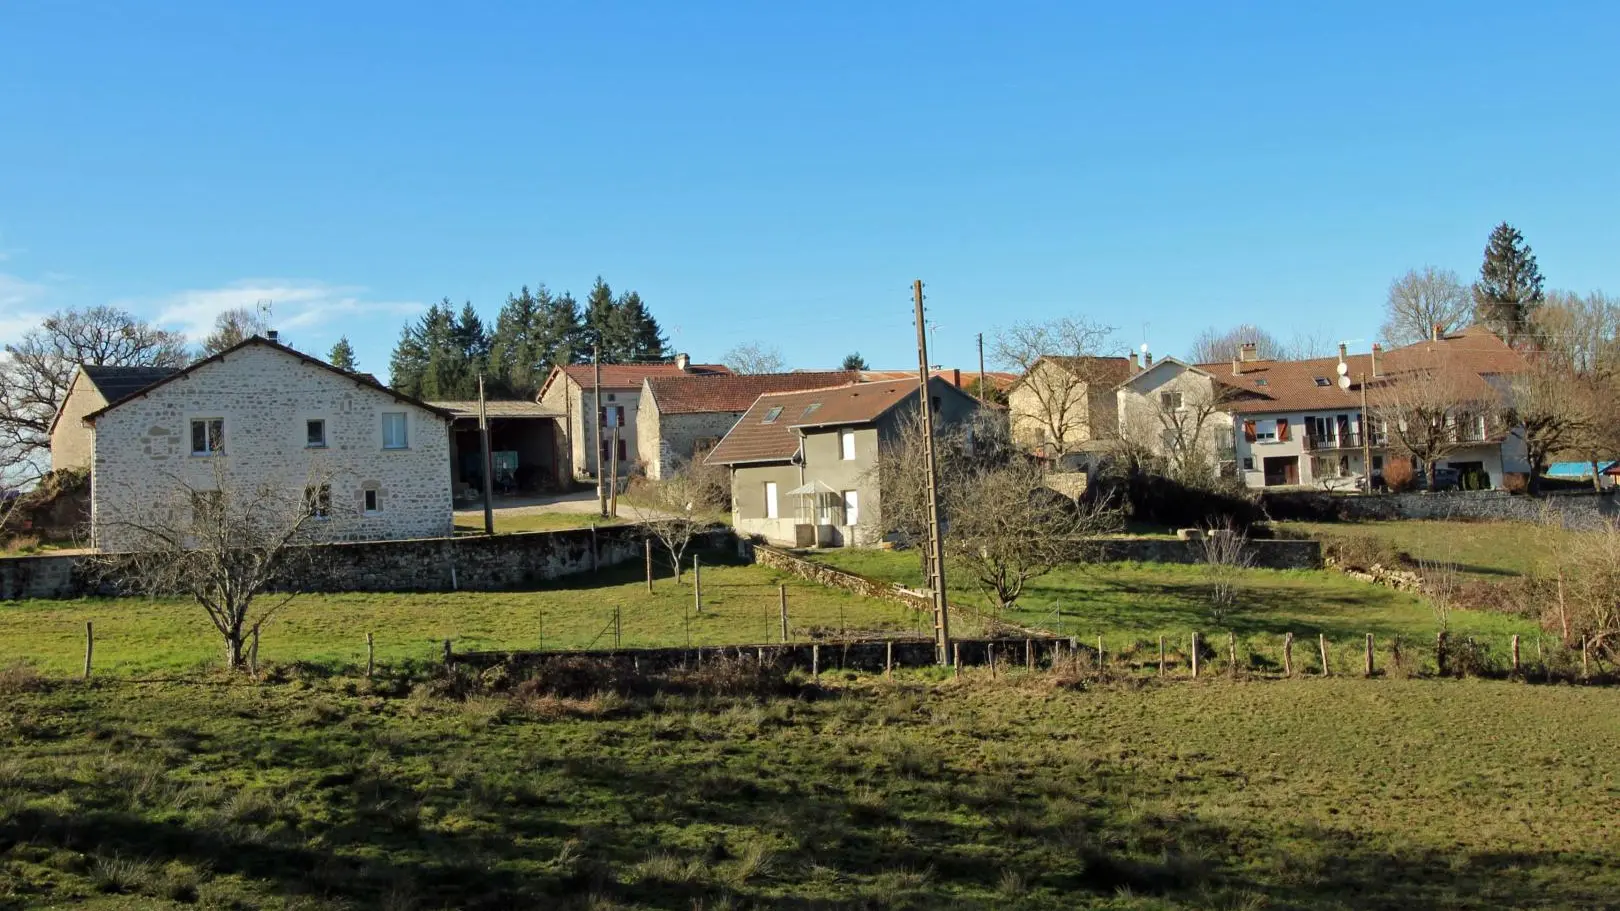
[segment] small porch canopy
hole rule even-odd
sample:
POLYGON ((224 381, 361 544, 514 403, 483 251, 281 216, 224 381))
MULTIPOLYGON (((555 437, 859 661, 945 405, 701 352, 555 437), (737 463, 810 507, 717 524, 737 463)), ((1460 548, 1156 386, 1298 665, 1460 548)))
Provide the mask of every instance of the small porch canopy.
POLYGON ((797 503, 796 515, 798 524, 845 525, 845 505, 842 493, 819 480, 814 480, 787 492, 787 496, 794 497, 797 503))

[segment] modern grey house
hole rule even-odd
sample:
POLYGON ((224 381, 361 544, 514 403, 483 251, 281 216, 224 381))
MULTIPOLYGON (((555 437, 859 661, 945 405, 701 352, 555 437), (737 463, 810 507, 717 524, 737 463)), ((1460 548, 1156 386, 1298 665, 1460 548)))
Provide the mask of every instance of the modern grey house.
POLYGON ((801 391, 833 387, 855 382, 858 374, 851 371, 731 375, 690 374, 675 376, 650 376, 644 381, 636 416, 638 442, 646 475, 653 479, 665 478, 682 466, 707 454, 750 408, 761 394, 801 391))
MULTIPOLYGON (((895 380, 808 391, 761 395, 708 456, 707 463, 728 466, 731 472, 733 526, 740 534, 760 536, 772 543, 794 546, 872 546, 882 538, 879 516, 881 483, 876 470, 880 447, 896 439, 905 420, 916 413, 919 387, 916 380, 895 380)), ((934 377, 929 382, 930 404, 940 426, 971 420, 982 405, 946 380, 934 377)))

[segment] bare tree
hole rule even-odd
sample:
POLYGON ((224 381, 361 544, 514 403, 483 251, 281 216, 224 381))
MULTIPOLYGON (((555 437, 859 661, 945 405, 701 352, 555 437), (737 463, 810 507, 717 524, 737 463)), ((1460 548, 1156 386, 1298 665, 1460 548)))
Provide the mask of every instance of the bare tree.
POLYGON ((1418 571, 1422 592, 1434 613, 1439 633, 1448 633, 1451 614, 1457 603, 1461 588, 1458 566, 1454 561, 1418 558, 1418 571))
POLYGON ((1435 471, 1439 461, 1462 447, 1483 441, 1492 414, 1498 404, 1489 400, 1483 380, 1439 353, 1400 372, 1367 381, 1368 400, 1375 417, 1395 449, 1416 458, 1423 466, 1432 490, 1435 484, 1435 471))
POLYGON ((202 342, 202 355, 209 356, 224 351, 255 335, 264 335, 269 327, 263 311, 244 307, 223 311, 216 316, 214 330, 202 342))
POLYGON ((1534 311, 1532 330, 1541 351, 1562 362, 1570 371, 1583 376, 1605 377, 1620 373, 1620 301, 1598 291, 1583 296, 1555 290, 1547 294, 1546 302, 1534 311))
POLYGON ((183 335, 158 329, 117 308, 96 307, 87 309, 60 311, 45 319, 39 327, 26 333, 17 343, 7 345, 0 361, 0 452, 7 461, 20 458, 41 462, 49 449, 49 428, 66 395, 79 365, 182 367, 189 361, 183 335))
POLYGON ((1564 616, 1547 618, 1544 622, 1549 627, 1564 625, 1572 638, 1583 640, 1600 661, 1620 662, 1620 527, 1612 524, 1595 531, 1581 532, 1572 536, 1569 544, 1558 549, 1558 571, 1563 582, 1563 596, 1545 607, 1549 614, 1561 610, 1564 616))
POLYGON ((780 349, 773 346, 768 347, 755 342, 732 347, 723 357, 724 364, 734 372, 740 374, 768 374, 781 372, 784 366, 784 360, 780 349))
POLYGON ((659 543, 669 556, 677 583, 681 580, 684 556, 697 535, 713 523, 715 513, 724 507, 719 491, 719 476, 725 472, 699 462, 689 462, 659 481, 649 481, 630 507, 631 514, 659 543))
POLYGON ((189 596, 204 612, 224 642, 226 668, 242 669, 246 643, 256 637, 267 621, 298 594, 313 548, 301 546, 320 541, 323 523, 338 516, 330 494, 330 475, 317 466, 309 471, 303 487, 295 489, 270 481, 247 481, 233 477, 223 458, 215 459, 207 484, 176 474, 166 474, 163 492, 145 507, 106 524, 128 548, 96 557, 103 575, 122 591, 164 597, 189 596))
POLYGON ((1027 448, 1044 447, 1050 456, 1057 457, 1075 450, 1085 440, 1113 435, 1114 386, 1124 378, 1116 360, 1105 356, 1114 329, 1081 319, 1066 318, 1044 323, 1022 323, 998 334, 991 345, 994 362, 1021 375, 1009 394, 1013 437, 1027 448))
POLYGON ((1235 610, 1240 599, 1243 571, 1252 567, 1254 558, 1253 551, 1243 530, 1229 519, 1223 523, 1205 528, 1199 541, 1199 551, 1203 561, 1211 621, 1217 624, 1225 624, 1235 610))
POLYGON ((1275 335, 1255 325, 1244 323, 1226 330, 1208 327, 1195 336, 1187 355, 1188 363, 1207 364, 1229 361, 1245 344, 1255 344, 1256 356, 1260 360, 1289 359, 1293 354, 1275 335))
POLYGON ((1443 332, 1462 326, 1468 319, 1473 305, 1471 290, 1460 281, 1455 272, 1431 266, 1426 266, 1411 270, 1393 281, 1388 290, 1385 319, 1380 331, 1382 339, 1393 348, 1428 340, 1437 324, 1443 332))
POLYGON ((1133 463, 1156 466, 1159 472, 1189 487, 1209 488, 1218 476, 1218 464, 1233 447, 1233 422, 1228 410, 1239 395, 1239 391, 1199 371, 1189 371, 1145 394, 1127 394, 1121 406, 1118 451, 1133 463))
POLYGON ((1536 353, 1531 355, 1529 369, 1507 378, 1503 383, 1504 400, 1503 417, 1508 426, 1516 426, 1523 439, 1530 468, 1527 488, 1531 494, 1539 493, 1541 476, 1554 457, 1562 453, 1575 450, 1595 432, 1604 421, 1594 378, 1577 375, 1562 358, 1536 353))

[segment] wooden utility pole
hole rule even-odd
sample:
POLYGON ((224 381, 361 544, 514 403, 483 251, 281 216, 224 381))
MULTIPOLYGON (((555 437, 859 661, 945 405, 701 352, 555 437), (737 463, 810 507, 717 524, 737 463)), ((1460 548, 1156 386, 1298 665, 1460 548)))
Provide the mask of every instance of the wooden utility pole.
POLYGON ((493 460, 486 405, 484 375, 480 373, 478 379, 479 405, 479 429, 483 471, 484 522, 486 535, 494 535, 493 508, 492 498, 493 494, 493 460))
POLYGON ((781 633, 781 640, 784 644, 789 641, 789 621, 786 586, 783 584, 779 586, 779 598, 781 633))
POLYGON ((984 354, 983 333, 977 333, 978 363, 979 370, 978 375, 978 381, 977 396, 981 403, 986 402, 986 396, 985 387, 987 382, 986 378, 984 362, 984 354))
POLYGON ((599 346, 593 345, 592 358, 594 374, 593 401, 593 412, 598 421, 592 439, 596 452, 595 464, 600 515, 605 518, 608 514, 607 490, 604 486, 602 432, 606 422, 606 413, 601 401, 601 371, 599 346))
POLYGON ((951 661, 948 608, 939 504, 938 475, 929 380, 930 376, 927 348, 927 330, 924 312, 923 283, 918 279, 913 286, 919 362, 919 404, 924 442, 928 527, 928 580, 935 617, 936 658, 940 665, 949 665, 951 661))

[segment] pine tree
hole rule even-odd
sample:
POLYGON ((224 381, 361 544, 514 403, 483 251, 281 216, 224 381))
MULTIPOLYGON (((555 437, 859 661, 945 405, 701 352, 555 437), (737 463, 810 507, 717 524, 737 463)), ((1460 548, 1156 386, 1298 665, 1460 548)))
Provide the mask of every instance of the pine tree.
POLYGON ((584 356, 588 359, 593 347, 598 349, 600 360, 605 363, 614 363, 623 359, 615 355, 619 349, 615 335, 617 329, 615 317, 617 302, 609 286, 598 276, 584 304, 584 325, 581 339, 584 356))
POLYGON ((498 315, 495 328, 490 340, 489 371, 497 394, 523 398, 531 396, 536 386, 534 379, 536 369, 540 362, 535 349, 536 332, 541 320, 541 300, 550 296, 543 285, 534 294, 524 285, 516 296, 510 294, 498 315))
POLYGON ((331 349, 328 354, 327 360, 333 366, 346 371, 352 372, 356 370, 355 351, 346 336, 342 336, 339 340, 331 349))
POLYGON ((858 351, 846 356, 842 363, 842 369, 848 371, 863 371, 869 369, 867 363, 858 351))
POLYGON ((439 304, 432 307, 422 319, 419 330, 422 345, 426 353, 418 390, 415 394, 425 399, 448 400, 468 397, 462 394, 466 372, 465 352, 457 338, 457 322, 452 303, 446 298, 439 304))
POLYGON ((667 340, 662 333, 660 327, 636 291, 631 291, 619 297, 615 313, 616 337, 625 347, 625 361, 662 361, 666 359, 667 340))
POLYGON ((1520 232, 1504 221, 1492 231, 1485 251, 1479 279, 1473 287, 1475 321, 1487 326, 1508 344, 1513 345, 1530 335, 1532 314, 1544 302, 1543 279, 1533 253, 1520 232))
POLYGON ((421 397, 423 378, 426 372, 430 351, 427 337, 428 329, 438 311, 438 306, 434 305, 414 323, 407 323, 403 328, 390 359, 390 385, 399 392, 414 397, 421 397))
POLYGON ((553 298, 543 310, 541 326, 537 336, 536 348, 545 370, 549 372, 549 366, 562 365, 588 360, 589 350, 584 343, 584 331, 579 304, 568 291, 553 298))

